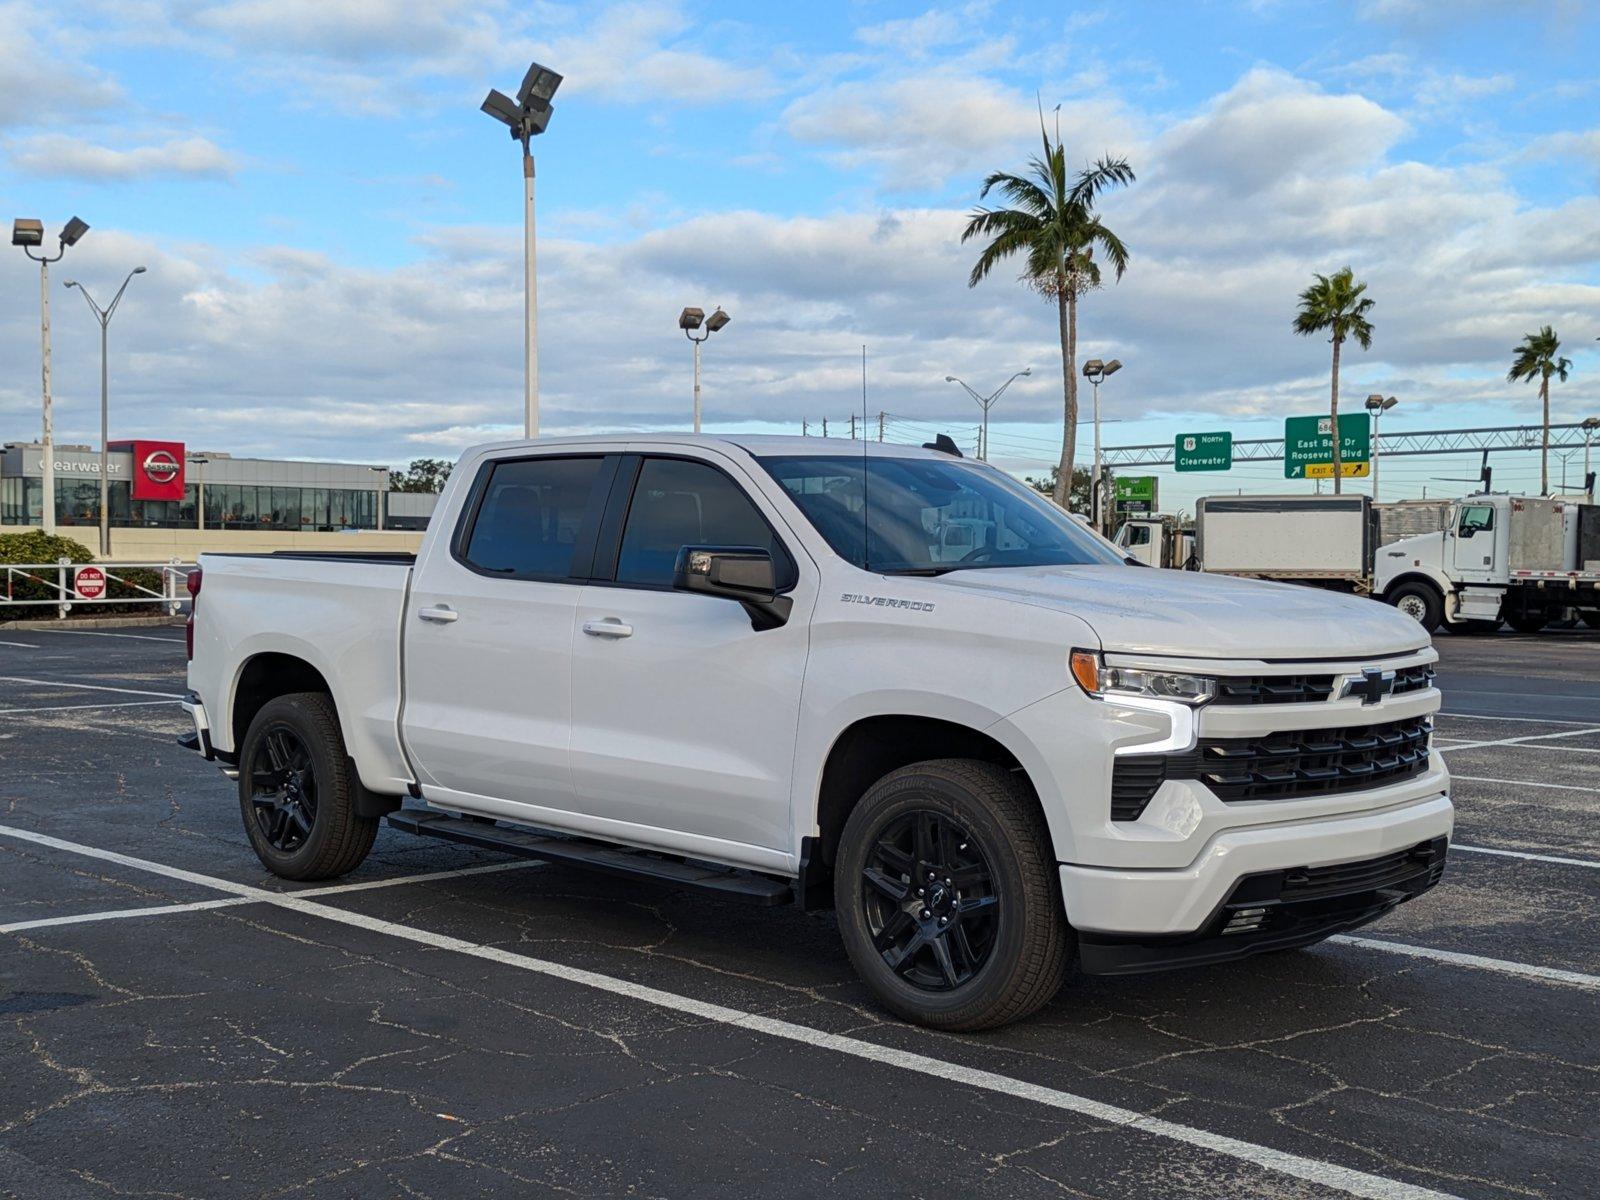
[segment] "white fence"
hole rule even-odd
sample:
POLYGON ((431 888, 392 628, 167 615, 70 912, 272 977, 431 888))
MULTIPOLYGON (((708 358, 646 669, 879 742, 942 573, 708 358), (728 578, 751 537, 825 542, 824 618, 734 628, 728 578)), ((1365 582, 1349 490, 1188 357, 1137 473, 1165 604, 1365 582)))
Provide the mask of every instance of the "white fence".
POLYGON ((189 602, 186 579, 197 566, 175 558, 162 562, 74 564, 70 559, 62 558, 53 563, 21 564, 0 564, 5 577, 0 592, 0 615, 20 617, 26 615, 21 609, 54 607, 61 619, 76 607, 159 605, 175 617, 189 602), (41 585, 48 594, 44 597, 19 595, 25 583, 41 585), (112 584, 119 584, 124 594, 112 598, 112 584), (153 587, 149 575, 158 576, 153 587))

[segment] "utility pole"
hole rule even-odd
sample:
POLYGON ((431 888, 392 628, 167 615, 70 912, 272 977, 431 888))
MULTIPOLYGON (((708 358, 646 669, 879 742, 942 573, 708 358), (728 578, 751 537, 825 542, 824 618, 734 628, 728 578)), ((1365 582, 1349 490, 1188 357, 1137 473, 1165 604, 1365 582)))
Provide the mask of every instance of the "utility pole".
POLYGON ((850 439, 855 441, 857 432, 856 425, 856 416, 852 413, 849 418, 850 424, 850 439))
POLYGON ((827 418, 825 417, 821 421, 822 427, 822 438, 828 438, 828 425, 827 418))
POLYGON ((885 426, 885 413, 881 411, 878 415, 878 442, 881 443, 884 441, 885 426))

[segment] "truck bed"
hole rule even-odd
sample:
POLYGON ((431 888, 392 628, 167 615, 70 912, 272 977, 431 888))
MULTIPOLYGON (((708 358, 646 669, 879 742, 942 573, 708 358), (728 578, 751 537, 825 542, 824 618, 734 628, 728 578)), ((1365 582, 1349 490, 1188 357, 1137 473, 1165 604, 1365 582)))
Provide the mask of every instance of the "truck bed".
MULTIPOLYGON (((234 693, 253 661, 263 656, 284 655, 310 664, 324 680, 342 715, 345 740, 367 787, 386 794, 405 792, 410 777, 398 739, 402 618, 415 556, 409 553, 288 551, 271 553, 204 553, 199 557, 203 582, 195 603, 194 648, 189 681, 220 711, 231 711, 234 693)), ((217 749, 235 752, 239 730, 226 727, 211 730, 217 749)))

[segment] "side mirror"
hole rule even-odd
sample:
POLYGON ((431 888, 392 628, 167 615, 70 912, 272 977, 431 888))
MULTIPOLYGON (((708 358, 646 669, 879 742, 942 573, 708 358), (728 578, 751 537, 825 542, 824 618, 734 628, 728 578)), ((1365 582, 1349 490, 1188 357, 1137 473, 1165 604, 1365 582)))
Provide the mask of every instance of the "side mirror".
POLYGON ((750 616, 753 628, 758 631, 779 627, 786 623, 792 610, 792 599, 777 594, 776 575, 771 553, 765 548, 714 546, 683 546, 675 564, 674 585, 676 589, 735 600, 741 603, 750 616))

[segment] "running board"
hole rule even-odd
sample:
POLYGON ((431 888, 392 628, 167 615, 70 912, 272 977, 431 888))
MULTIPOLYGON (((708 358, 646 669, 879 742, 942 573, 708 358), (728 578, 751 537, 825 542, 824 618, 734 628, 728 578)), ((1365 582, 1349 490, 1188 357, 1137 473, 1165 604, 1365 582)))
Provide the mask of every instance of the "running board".
POLYGON ((387 824, 397 830, 510 854, 671 886, 696 890, 729 899, 762 906, 777 906, 794 902, 792 882, 763 875, 661 856, 645 851, 575 839, 529 827, 511 826, 417 808, 405 808, 387 815, 387 824))

